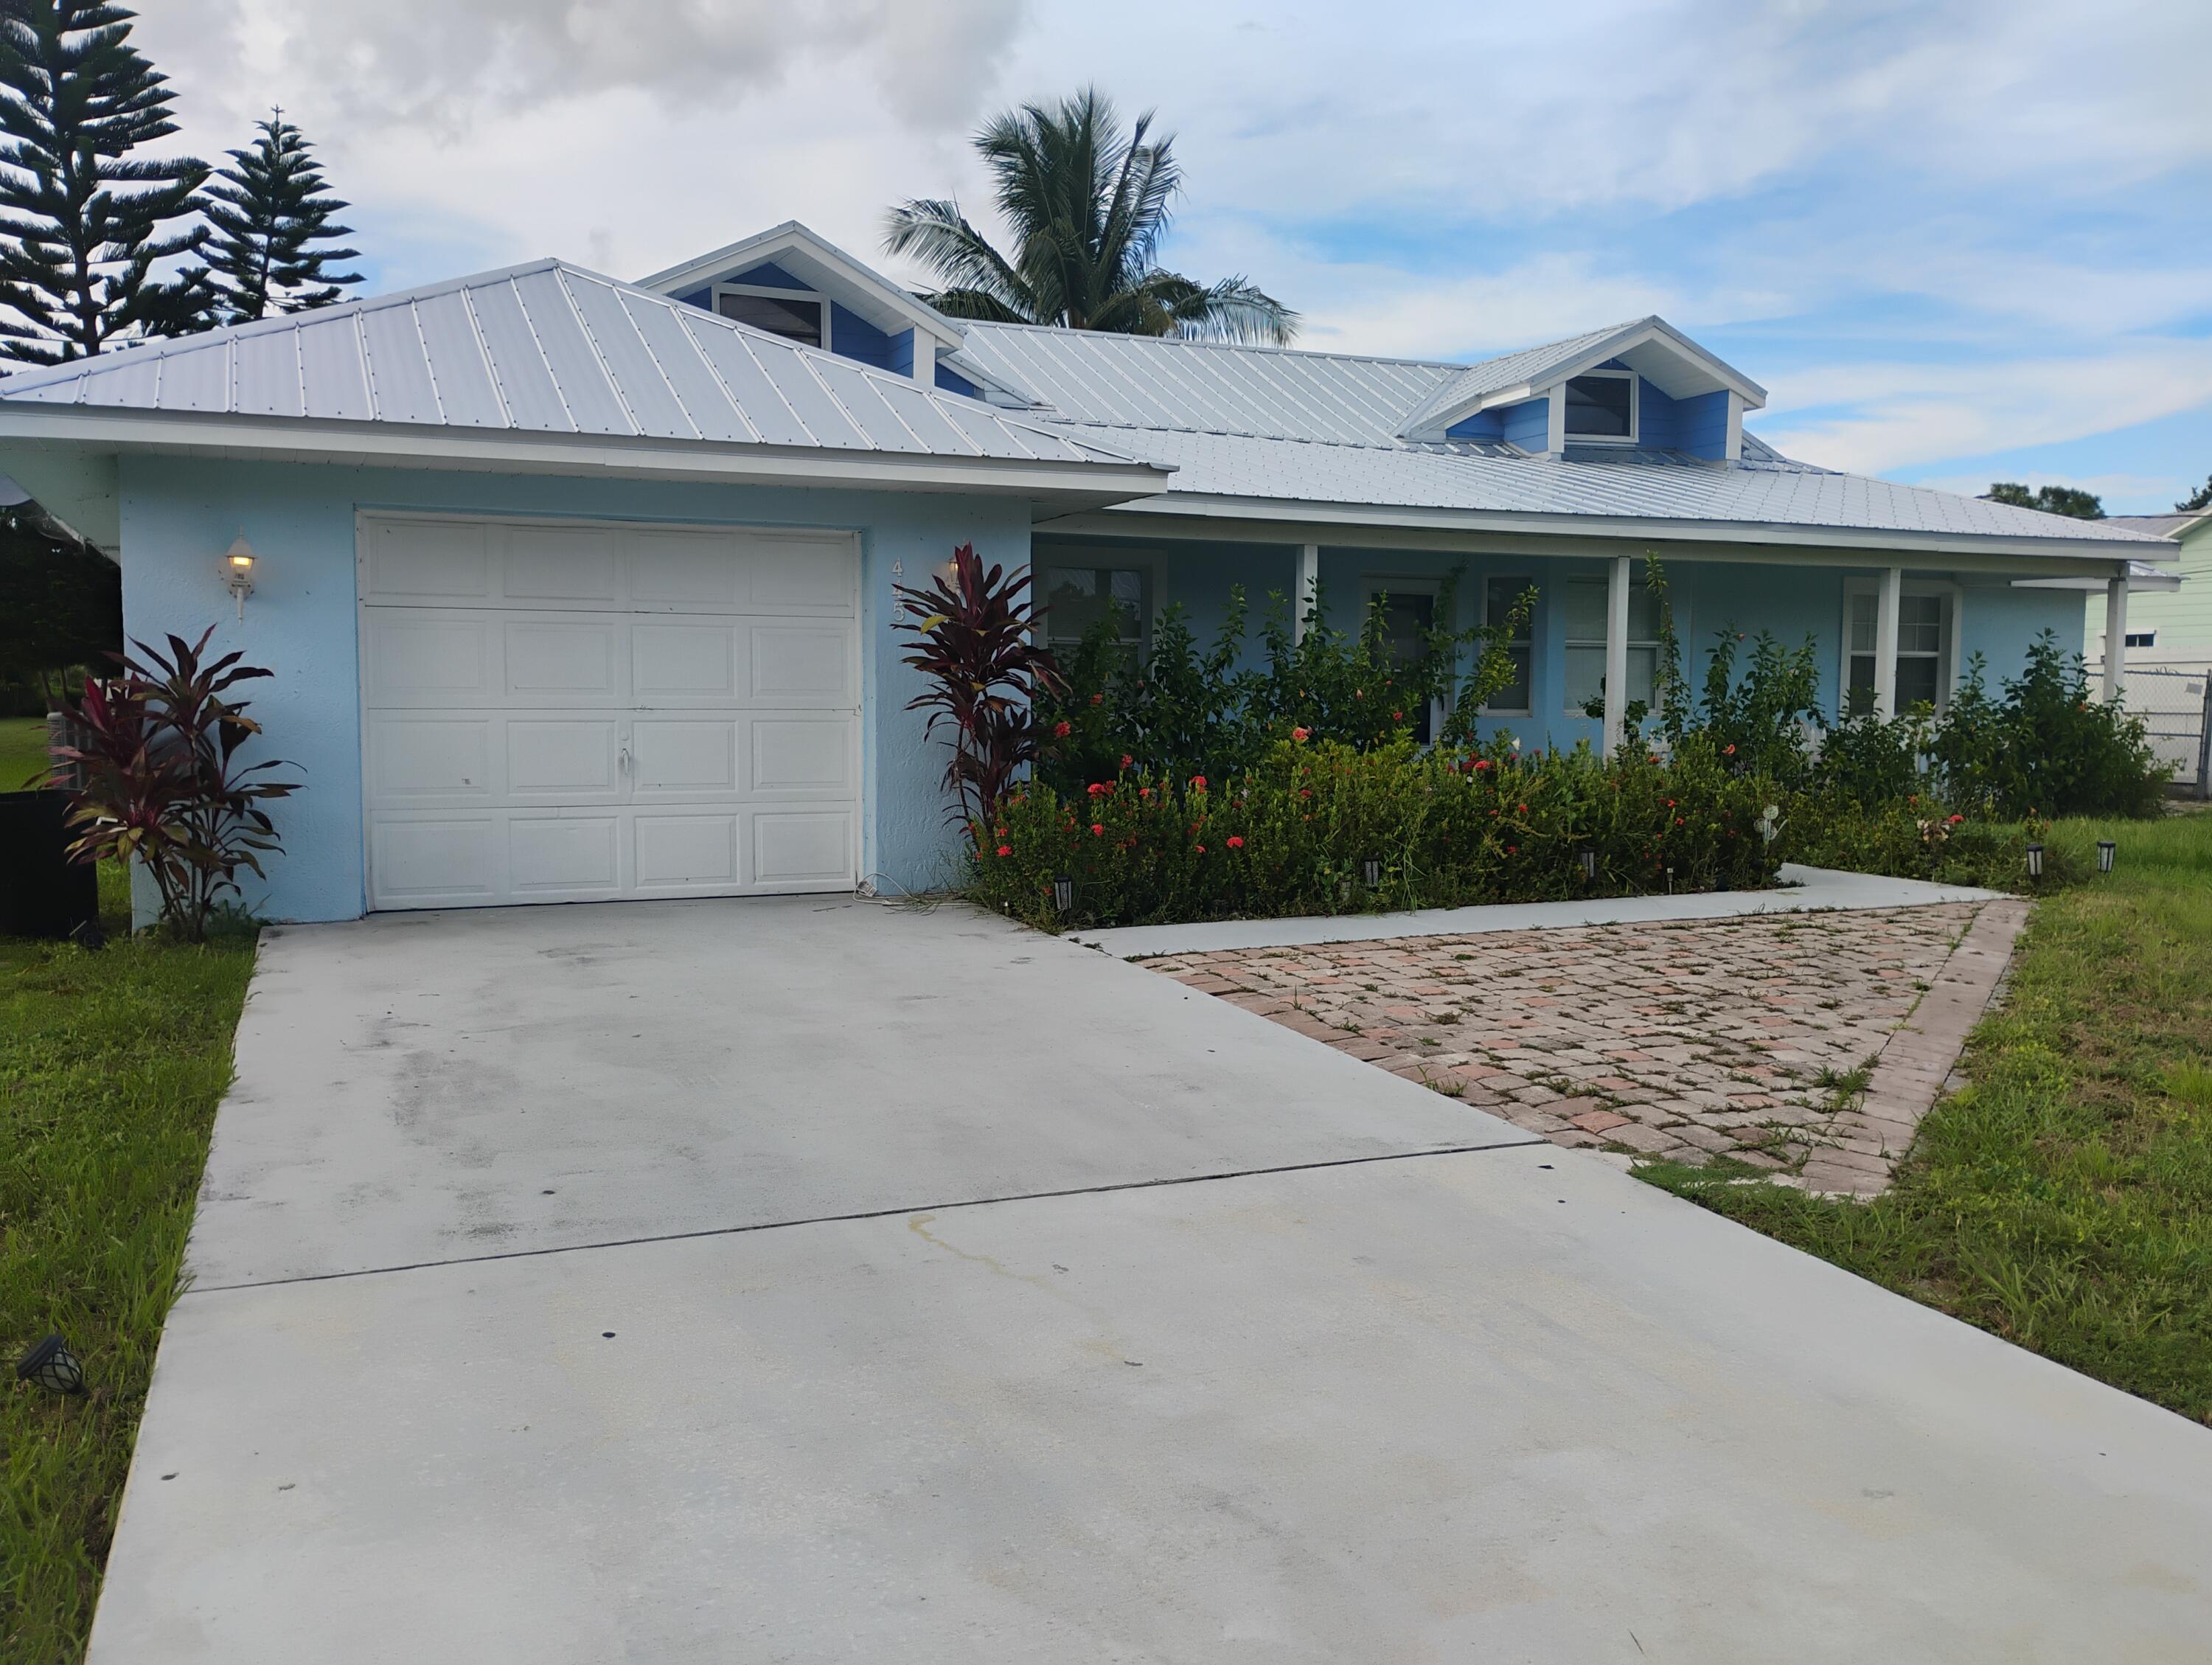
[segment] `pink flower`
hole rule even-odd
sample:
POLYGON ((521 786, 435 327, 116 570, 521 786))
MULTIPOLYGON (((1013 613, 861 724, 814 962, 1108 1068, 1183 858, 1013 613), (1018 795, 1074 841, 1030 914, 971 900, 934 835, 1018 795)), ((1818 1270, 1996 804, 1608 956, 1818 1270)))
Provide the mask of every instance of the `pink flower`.
POLYGON ((1473 769, 1477 771, 1486 770, 1492 767, 1491 762, 1487 759, 1477 758, 1472 765, 1473 769))
POLYGON ((1206 854, 1206 847, 1201 844, 1195 846, 1196 853, 1200 854, 1206 854))
POLYGON ((1072 726, 1067 720, 1061 720, 1056 724, 1053 732, 1055 738, 1066 738, 1071 732, 1072 726))
POLYGON ((1010 845, 1000 844, 997 848, 996 854, 1000 858, 1010 857, 1013 853, 1010 845))
POLYGON ((1094 797, 1106 793, 1110 790, 1109 787, 1103 783, 1093 783, 1087 789, 1088 793, 1094 797))
POLYGON ((1310 730, 1303 726, 1295 726, 1291 731, 1291 737, 1294 741, 1303 743, 1310 738, 1310 730))
POLYGON ((1092 694, 1090 703, 1095 707, 1103 703, 1103 692, 1092 694))
POLYGON ((1201 775, 1192 777, 1190 784, 1194 791, 1203 793, 1206 789, 1207 783, 1205 776, 1201 775))
POLYGON ((1120 769, 1125 771, 1131 768, 1133 761, 1131 756, 1124 753, 1120 759, 1120 769))
POLYGON ((1094 836, 1102 836, 1104 830, 1103 824, 1093 823, 1090 829, 1094 836))
POLYGON ((1243 839, 1240 836, 1232 836, 1226 842, 1228 848, 1234 849, 1241 849, 1244 844, 1243 839))

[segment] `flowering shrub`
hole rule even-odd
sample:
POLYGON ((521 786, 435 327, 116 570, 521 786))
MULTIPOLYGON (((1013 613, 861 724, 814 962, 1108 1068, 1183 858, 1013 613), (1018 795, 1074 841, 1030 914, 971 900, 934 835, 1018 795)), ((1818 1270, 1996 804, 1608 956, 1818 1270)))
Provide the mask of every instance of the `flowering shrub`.
MULTIPOLYGON (((1413 732, 1431 707, 1443 710, 1442 738, 1449 744, 1471 745, 1481 707, 1515 679, 1511 638, 1526 626, 1536 597, 1533 588, 1494 623, 1462 629, 1441 625, 1421 632, 1417 651, 1402 655, 1393 647, 1383 594, 1371 598, 1359 629, 1346 633, 1328 626, 1318 592, 1307 611, 1303 635, 1293 630, 1287 605, 1277 596, 1259 632, 1260 663, 1244 665, 1248 609, 1242 588, 1233 586, 1224 623, 1210 644, 1200 646, 1179 606, 1169 606, 1154 620, 1149 652, 1139 665, 1124 646, 1128 622, 1113 614, 1093 627, 1061 667, 1066 686, 1041 701, 1038 778, 1066 794, 1133 767, 1181 779, 1199 772, 1224 775, 1254 766, 1293 728, 1364 751, 1413 732)), ((1456 618, 1460 570, 1440 580, 1431 615, 1439 621, 1456 618)))
POLYGON ((1586 750, 1523 758, 1510 744, 1422 753, 1403 738, 1364 751, 1340 741, 1282 738, 1249 768, 1228 777, 1154 775, 1127 770, 1068 794, 1042 783, 1015 790, 989 819, 975 823, 970 897, 1042 927, 1168 922, 1221 917, 1293 915, 1766 885, 1780 858, 1758 829, 1771 783, 1731 772, 1717 753, 1694 739, 1666 762, 1640 750, 1607 763, 1586 750), (1064 917, 1054 904, 1054 879, 1071 879, 1073 904, 1064 917), (1584 877, 1583 851, 1594 853, 1595 877, 1584 877))
POLYGON ((2048 890, 2083 881, 2088 874, 2069 847, 2050 843, 2048 822, 2033 817, 2012 822, 1971 817, 1928 796, 1912 794, 1868 803, 1835 793, 1811 793, 1789 799, 1777 847, 1787 860, 1812 866, 2028 893, 2039 887, 2028 878, 2025 847, 2031 842, 2045 844, 2044 872, 2039 888, 2048 890))

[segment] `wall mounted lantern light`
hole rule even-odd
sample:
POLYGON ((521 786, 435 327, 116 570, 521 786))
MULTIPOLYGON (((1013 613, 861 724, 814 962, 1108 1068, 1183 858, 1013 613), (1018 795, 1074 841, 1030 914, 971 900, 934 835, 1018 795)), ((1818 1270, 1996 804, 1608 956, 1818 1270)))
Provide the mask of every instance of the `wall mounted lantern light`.
POLYGON ((254 574, 258 557, 241 531, 223 557, 221 568, 225 586, 236 599, 239 617, 242 623, 244 600, 254 589, 254 574))

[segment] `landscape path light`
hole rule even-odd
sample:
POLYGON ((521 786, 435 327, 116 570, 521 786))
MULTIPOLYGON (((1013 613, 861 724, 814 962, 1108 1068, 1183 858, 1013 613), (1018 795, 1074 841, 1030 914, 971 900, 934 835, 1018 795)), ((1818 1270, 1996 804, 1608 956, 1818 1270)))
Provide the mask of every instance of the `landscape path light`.
POLYGON ((19 1362, 15 1369, 19 1380, 33 1382, 63 1395, 81 1395, 86 1391, 82 1364, 59 1334, 53 1334, 35 1344, 19 1362))
POLYGON ((2105 839, 2098 841, 2098 866, 2100 873, 2109 873, 2112 872, 2115 865, 2117 848, 2116 840, 2105 839))
POLYGON ((2029 842, 2024 847, 2027 875, 2031 881, 2039 882, 2043 877, 2044 861, 2044 846, 2039 842, 2029 842))

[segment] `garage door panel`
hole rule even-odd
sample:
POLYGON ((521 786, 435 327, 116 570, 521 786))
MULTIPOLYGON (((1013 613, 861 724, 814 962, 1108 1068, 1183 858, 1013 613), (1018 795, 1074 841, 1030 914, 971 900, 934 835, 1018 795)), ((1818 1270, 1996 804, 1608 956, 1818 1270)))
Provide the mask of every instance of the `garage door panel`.
POLYGON ((618 789, 619 723, 612 717, 553 720, 514 717, 505 723, 507 792, 516 795, 611 798, 618 789))
POLYGON ((859 839, 858 548, 852 538, 708 529, 462 524, 364 520, 361 560, 370 906, 395 908, 842 889, 855 881, 859 839))
POLYGON ((838 614, 850 613, 855 607, 855 575, 843 545, 817 540, 763 538, 750 543, 745 567, 750 577, 750 605, 758 611, 838 614))
POLYGON ((856 723, 846 718, 754 718, 749 725, 751 791, 764 793, 801 793, 816 798, 846 795, 853 788, 853 766, 856 723))
POLYGON ((620 851, 621 817, 612 813, 596 817, 569 816, 514 819, 508 823, 509 865, 514 894, 519 897, 586 892, 612 896, 621 890, 620 851))
POLYGON ((498 784, 493 771, 492 718, 482 716, 437 717, 385 716, 371 729, 369 779, 372 795, 380 799, 418 799, 430 796, 488 797, 495 792, 498 784))
POLYGON ((511 621, 504 628, 505 691, 522 703, 536 703, 546 696, 586 697, 600 703, 613 703, 622 680, 618 667, 627 635, 617 620, 591 621, 511 621))
POLYGON ((498 679, 491 623, 484 618, 462 618, 393 609, 372 611, 365 634, 365 683, 372 703, 459 703, 475 706, 487 703, 498 679))
POLYGON ((682 813, 640 811, 634 822, 638 891, 655 894, 726 893, 744 884, 740 853, 741 817, 736 813, 682 813))
POLYGON ((634 788, 637 795, 708 793, 726 798, 735 793, 739 780, 739 724, 732 718, 715 716, 696 718, 639 718, 633 723, 634 788))
POLYGON ((623 599, 622 532, 598 528, 556 529, 517 527, 501 533, 505 550, 503 597, 510 605, 569 607, 613 607, 623 599))
POLYGON ((747 636, 750 692, 755 702, 778 706, 849 704, 854 670, 849 633, 843 626, 796 624, 753 624, 747 636))
POLYGON ((751 815, 751 881, 757 885, 792 887, 846 882, 854 864, 854 817, 848 810, 827 808, 812 811, 757 811, 751 815))
POLYGON ((477 904, 496 899, 503 854, 502 823, 490 816, 465 818, 410 819, 381 817, 372 821, 368 842, 377 892, 372 901, 378 906, 432 906, 477 904))
POLYGON ((632 688, 640 704, 708 702, 724 706, 735 704, 739 685, 738 669, 742 652, 737 623, 715 623, 691 624, 639 623, 631 627, 632 688))
POLYGON ((369 524, 362 538, 362 592, 365 600, 400 604, 454 605, 466 600, 485 605, 495 599, 489 544, 489 529, 482 524, 402 522, 369 524))
POLYGON ((640 610, 738 613, 745 610, 750 575, 739 541, 730 537, 647 532, 636 538, 630 568, 630 599, 640 610))

